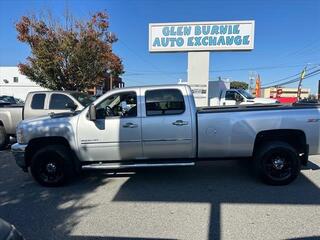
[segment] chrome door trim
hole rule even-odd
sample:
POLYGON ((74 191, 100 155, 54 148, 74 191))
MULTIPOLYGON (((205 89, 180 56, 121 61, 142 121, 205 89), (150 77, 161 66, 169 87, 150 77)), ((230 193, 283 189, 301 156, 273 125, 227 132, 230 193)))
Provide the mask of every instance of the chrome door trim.
POLYGON ((84 165, 82 167, 83 170, 102 169, 116 169, 135 168, 139 168, 158 167, 164 167, 183 166, 194 166, 195 164, 195 162, 186 162, 184 163, 161 163, 151 164, 153 163, 148 164, 142 163, 143 164, 136 163, 138 164, 108 164, 100 163, 96 164, 84 165))

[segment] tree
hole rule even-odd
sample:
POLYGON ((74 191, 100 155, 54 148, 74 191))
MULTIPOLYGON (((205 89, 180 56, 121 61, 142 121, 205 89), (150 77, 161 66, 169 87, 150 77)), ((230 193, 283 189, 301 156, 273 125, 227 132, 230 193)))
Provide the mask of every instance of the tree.
POLYGON ((19 41, 26 43, 31 47, 31 55, 26 59, 26 63, 20 63, 19 68, 20 72, 41 86, 47 88, 55 90, 76 90, 80 91, 102 85, 107 73, 110 74, 116 78, 124 72, 121 59, 112 51, 112 44, 117 41, 116 36, 109 31, 109 19, 106 12, 99 12, 92 15, 88 21, 75 20, 71 15, 65 17, 65 24, 63 25, 58 21, 52 19, 49 13, 44 20, 33 16, 23 16, 16 25, 19 41))
POLYGON ((231 81, 230 84, 230 88, 233 89, 242 89, 247 90, 248 88, 248 83, 240 81, 231 81))

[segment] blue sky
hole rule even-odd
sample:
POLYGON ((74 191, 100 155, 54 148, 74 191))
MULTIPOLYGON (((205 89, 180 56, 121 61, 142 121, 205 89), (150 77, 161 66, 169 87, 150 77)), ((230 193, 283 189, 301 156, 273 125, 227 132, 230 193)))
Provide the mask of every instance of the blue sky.
MULTIPOLYGON (((0 65, 9 66, 24 62, 30 51, 26 45, 17 41, 16 37, 15 24, 22 15, 37 13, 50 9, 56 17, 62 18, 66 7, 77 17, 84 19, 88 18, 89 14, 101 10, 106 10, 110 16, 111 30, 118 36, 119 40, 114 46, 114 50, 123 60, 126 73, 122 76, 128 86, 150 84, 175 83, 180 79, 186 80, 187 74, 187 53, 148 53, 148 24, 159 22, 204 21, 247 20, 255 20, 255 49, 249 52, 210 52, 210 80, 216 80, 219 76, 248 82, 250 72, 256 72, 260 74, 263 85, 268 83, 300 72, 307 63, 311 69, 315 64, 320 64, 320 0, 226 0, 190 1, 175 0, 169 1, 135 0, 61 0, 49 1, 31 0, 27 1, 17 0, 0 0, 0 65)), ((319 75, 304 80, 303 86, 311 88, 316 93, 319 75)), ((296 86, 296 83, 290 86, 296 86)))

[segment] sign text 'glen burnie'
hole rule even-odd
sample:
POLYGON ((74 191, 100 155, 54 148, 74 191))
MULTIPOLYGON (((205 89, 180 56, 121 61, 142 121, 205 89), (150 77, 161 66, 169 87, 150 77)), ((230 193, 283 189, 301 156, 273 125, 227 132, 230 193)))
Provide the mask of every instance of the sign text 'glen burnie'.
POLYGON ((164 26, 162 29, 162 33, 164 37, 155 37, 153 43, 153 47, 180 47, 184 45, 186 40, 186 46, 205 46, 228 45, 249 45, 250 41, 249 39, 250 35, 239 35, 240 33, 239 24, 232 25, 197 25, 193 27, 189 26, 164 26), (188 36, 186 38, 182 36, 188 36))

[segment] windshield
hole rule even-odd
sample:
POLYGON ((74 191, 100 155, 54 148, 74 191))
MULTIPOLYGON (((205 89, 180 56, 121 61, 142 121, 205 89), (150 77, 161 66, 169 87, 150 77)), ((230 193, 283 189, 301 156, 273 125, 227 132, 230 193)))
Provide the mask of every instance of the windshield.
POLYGON ((75 93, 71 93, 72 96, 85 107, 86 107, 91 104, 95 99, 96 101, 96 97, 94 96, 92 96, 86 93, 76 92, 75 93))
POLYGON ((248 92, 242 89, 238 89, 238 92, 243 95, 246 99, 254 99, 254 97, 248 92))
POLYGON ((15 97, 9 96, 0 96, 0 100, 4 102, 6 102, 12 104, 16 104, 16 102, 14 98, 15 97))

